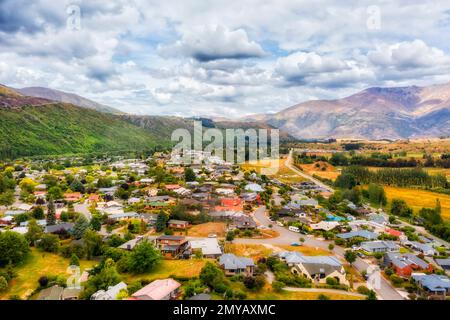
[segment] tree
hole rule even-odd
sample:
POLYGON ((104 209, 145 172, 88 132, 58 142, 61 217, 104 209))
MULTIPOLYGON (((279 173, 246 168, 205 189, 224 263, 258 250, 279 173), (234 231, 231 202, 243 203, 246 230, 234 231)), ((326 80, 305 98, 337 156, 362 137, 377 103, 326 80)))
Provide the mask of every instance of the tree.
POLYGON ((120 282, 121 278, 116 268, 114 261, 111 259, 106 259, 101 269, 98 273, 88 279, 88 285, 92 286, 96 289, 94 292, 98 290, 108 290, 109 287, 114 285, 120 282))
POLYGON ((23 178, 19 184, 19 185, 22 191, 26 191, 28 193, 33 193, 34 191, 34 189, 37 184, 36 182, 29 178, 23 178))
POLYGON ((134 248, 129 257, 128 264, 128 271, 138 274, 139 273, 143 273, 151 271, 160 260, 161 256, 160 252, 148 241, 143 241, 134 248))
POLYGON ((74 253, 73 252, 71 257, 70 264, 71 265, 79 266, 80 264, 78 256, 74 253))
POLYGON ((10 263, 15 265, 23 261, 29 252, 30 251, 29 247, 28 242, 24 236, 15 232, 10 231, 0 232, 0 266, 6 265, 10 263))
POLYGON ((371 183, 370 183, 368 187, 368 197, 371 204, 376 205, 384 206, 387 204, 387 200, 385 192, 383 187, 379 185, 371 183))
POLYGON ((403 217, 408 217, 412 216, 413 212, 413 210, 408 206, 404 200, 400 199, 393 199, 391 205, 390 212, 391 214, 403 217))
POLYGON ((90 223, 91 228, 96 231, 100 231, 101 229, 101 218, 97 215, 93 215, 91 220, 90 223))
POLYGON ((334 246, 331 242, 328 246, 329 251, 332 251, 333 250, 335 246, 334 246))
POLYGON ((47 195, 48 199, 62 199, 64 196, 64 194, 62 190, 59 186, 52 186, 48 191, 47 195))
POLYGON ((55 206, 52 198, 48 202, 47 214, 46 219, 47 225, 55 225, 56 223, 56 213, 55 206))
POLYGON ((40 206, 36 206, 32 211, 33 212, 31 214, 33 218, 39 220, 44 219, 44 217, 45 217, 43 208, 40 206))
POLYGON ((352 263, 356 261, 357 256, 356 252, 355 252, 351 250, 346 250, 344 256, 345 260, 351 265, 352 265, 352 263))
POLYGON ((14 192, 10 190, 9 190, 2 193, 0 193, 0 205, 7 205, 5 206, 12 205, 14 202, 14 192))
POLYGON ((195 181, 196 179, 196 175, 192 168, 186 168, 184 173, 185 177, 185 181, 188 182, 195 181))
POLYGON ((228 231, 226 235, 226 241, 232 242, 234 240, 235 236, 234 232, 232 231, 228 231))
POLYGON ((334 184, 335 184, 336 187, 343 189, 352 189, 357 183, 355 176, 351 175, 353 174, 341 173, 343 174, 339 175, 334 184))
POLYGON ((102 254, 102 250, 103 242, 102 237, 92 230, 87 230, 84 235, 83 237, 85 250, 86 252, 87 259, 91 259, 94 256, 98 256, 102 254))
POLYGON ((214 288, 215 284, 223 282, 224 276, 223 272, 214 264, 208 261, 205 265, 201 270, 199 277, 202 282, 210 287, 214 288))
POLYGON ((156 231, 158 232, 162 232, 166 228, 166 224, 168 220, 168 218, 166 214, 161 210, 158 215, 157 218, 156 225, 155 223, 156 231))
POLYGON ((7 290, 8 288, 8 281, 4 278, 6 277, 0 276, 0 292, 3 292, 7 290))
POLYGON ((28 223, 28 229, 26 234, 25 235, 26 238, 32 246, 35 242, 36 241, 41 238, 41 237, 43 233, 43 228, 39 225, 35 219, 31 219, 28 223))
POLYGON ((80 214, 74 225, 72 232, 72 235, 77 239, 81 239, 84 235, 87 230, 88 230, 89 226, 89 222, 86 217, 82 214, 80 214))
POLYGON ((47 252, 54 252, 54 253, 58 252, 59 248, 59 238, 57 235, 49 234, 44 234, 36 243, 37 248, 47 252))

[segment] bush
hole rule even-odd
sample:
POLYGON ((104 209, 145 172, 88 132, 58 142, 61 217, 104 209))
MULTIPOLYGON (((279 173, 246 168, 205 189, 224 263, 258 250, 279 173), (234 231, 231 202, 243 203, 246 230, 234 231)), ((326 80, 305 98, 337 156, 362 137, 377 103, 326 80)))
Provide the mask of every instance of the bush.
POLYGON ((357 288, 357 292, 364 295, 368 295, 370 291, 366 286, 360 286, 357 288))
POLYGON ((274 291, 278 292, 282 291, 282 289, 286 286, 283 282, 279 281, 275 281, 272 283, 272 287, 274 291))
POLYGON ((15 232, 10 231, 0 232, 0 266, 6 265, 10 263, 13 264, 17 264, 23 261, 30 250, 29 247, 28 242, 24 236, 15 232))
POLYGON ((330 297, 327 296, 323 294, 319 294, 318 299, 319 300, 330 300, 330 297))
POLYGON ((42 288, 44 288, 48 286, 49 280, 47 276, 41 276, 38 280, 39 286, 42 288))
POLYGON ((41 239, 38 240, 36 246, 40 249, 47 252, 58 252, 59 246, 59 238, 57 235, 49 234, 44 234, 41 239))
POLYGON ((389 277, 394 286, 399 286, 405 281, 402 278, 395 274, 393 274, 389 277))
POLYGON ((326 280, 326 284, 331 286, 335 286, 339 284, 338 280, 334 278, 330 277, 327 277, 326 280))
POLYGON ((0 276, 0 292, 3 292, 7 290, 8 288, 8 281, 4 278, 6 277, 0 276))

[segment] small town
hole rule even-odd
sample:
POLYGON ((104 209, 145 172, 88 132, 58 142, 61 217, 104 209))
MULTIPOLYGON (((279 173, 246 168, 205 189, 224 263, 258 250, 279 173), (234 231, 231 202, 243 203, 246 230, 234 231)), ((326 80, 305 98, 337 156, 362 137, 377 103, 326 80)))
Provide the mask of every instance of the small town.
MULTIPOLYGON (((359 300, 446 299, 450 289, 450 264, 448 243, 419 227, 413 226, 367 201, 352 202, 348 196, 300 170, 293 163, 293 156, 300 158, 304 151, 295 153, 291 151, 280 158, 280 167, 276 175, 268 176, 258 173, 257 167, 247 163, 241 165, 228 163, 204 151, 190 152, 191 164, 183 165, 170 152, 154 152, 151 156, 131 159, 122 156, 66 157, 5 163, 0 169, 0 188, 3 204, 0 208, 0 298, 5 299, 59 300, 166 300, 277 299, 300 300, 359 300)), ((384 196, 378 187, 369 188, 369 198, 384 196)))

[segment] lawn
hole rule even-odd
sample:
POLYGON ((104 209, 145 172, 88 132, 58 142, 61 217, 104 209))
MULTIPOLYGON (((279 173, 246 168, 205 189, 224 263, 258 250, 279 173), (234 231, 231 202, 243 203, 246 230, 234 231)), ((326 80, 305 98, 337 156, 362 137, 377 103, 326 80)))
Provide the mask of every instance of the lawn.
MULTIPOLYGON (((262 290, 261 292, 248 294, 247 299, 264 300, 318 300, 321 293, 319 292, 296 292, 288 291, 276 292, 272 290, 262 290)), ((322 294, 326 296, 331 300, 362 300, 363 298, 359 296, 348 295, 344 294, 324 292, 322 294)))
POLYGON ((137 280, 145 279, 151 281, 158 279, 163 279, 168 278, 172 276, 181 277, 197 277, 200 273, 201 270, 207 261, 213 261, 206 259, 191 259, 189 260, 162 260, 154 270, 148 273, 140 274, 139 275, 123 274, 124 281, 129 282, 137 280))
POLYGON ((406 188, 402 188, 385 186, 384 188, 389 201, 395 198, 402 199, 407 202, 408 205, 413 208, 416 212, 424 207, 434 208, 436 203, 436 199, 440 199, 441 206, 442 210, 442 217, 450 221, 450 195, 442 194, 424 190, 406 188))
POLYGON ((241 166, 242 170, 247 171, 254 170, 260 174, 263 168, 267 168, 274 167, 278 166, 278 169, 276 173, 272 175, 269 175, 285 183, 298 183, 306 180, 294 172, 285 165, 286 160, 285 158, 281 158, 277 160, 261 160, 253 162, 247 162, 241 166))
POLYGON ((225 237, 226 229, 226 224, 222 222, 207 222, 209 223, 205 223, 197 225, 192 226, 188 231, 188 236, 197 237, 206 237, 210 234, 215 234, 219 237, 225 237))
MULTIPOLYGON (((8 299, 9 296, 16 295, 22 298, 26 298, 29 294, 37 288, 39 278, 44 275, 69 275, 66 271, 69 265, 69 259, 64 258, 56 254, 41 252, 38 250, 33 248, 25 262, 21 265, 15 268, 18 276, 11 281, 9 290, 7 292, 0 294, 0 299, 8 299)), ((86 268, 91 268, 98 262, 94 261, 84 261, 80 261, 81 267, 81 272, 86 268)))

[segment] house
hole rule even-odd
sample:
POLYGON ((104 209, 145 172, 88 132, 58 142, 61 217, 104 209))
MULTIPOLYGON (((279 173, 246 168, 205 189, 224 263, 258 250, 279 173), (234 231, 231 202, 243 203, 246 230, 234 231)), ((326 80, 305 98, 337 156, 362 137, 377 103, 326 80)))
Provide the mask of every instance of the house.
POLYGON ((450 291, 450 278, 446 276, 433 274, 428 275, 423 273, 413 273, 412 278, 417 284, 430 294, 443 295, 447 295, 450 291))
POLYGON ((371 241, 363 242, 360 245, 361 249, 365 250, 366 252, 373 253, 382 253, 398 251, 400 247, 394 242, 392 241, 386 241, 379 240, 375 241, 371 241))
POLYGON ((147 225, 148 226, 154 226, 156 223, 158 215, 156 214, 147 213, 143 213, 139 215, 139 218, 144 221, 147 225))
POLYGON ((412 241, 409 243, 412 248, 418 251, 427 256, 432 256, 436 254, 437 254, 436 250, 431 247, 431 245, 418 242, 414 241, 412 241))
POLYGON ((64 288, 57 285, 54 285, 54 286, 41 290, 37 299, 38 300, 62 300, 62 296, 64 289, 64 288))
POLYGON ((73 223, 65 222, 66 223, 62 223, 53 225, 48 225, 44 228, 44 232, 47 233, 54 233, 69 232, 73 230, 74 225, 73 223))
POLYGON ((374 240, 378 238, 378 234, 365 230, 357 230, 359 231, 354 231, 345 233, 337 234, 337 237, 347 240, 352 238, 357 237, 363 238, 367 240, 374 240))
POLYGON ((398 276, 403 277, 410 277, 413 271, 417 271, 419 270, 431 272, 433 271, 432 265, 421 259, 413 254, 409 253, 402 254, 398 252, 387 252, 384 256, 384 265, 388 267, 392 267, 398 276))
POLYGON ((181 284, 178 282, 170 278, 166 279, 156 280, 146 286, 135 292, 132 296, 131 300, 173 300, 179 297, 181 284))
POLYGON ((350 285, 345 275, 345 270, 343 266, 339 260, 335 257, 331 256, 302 256, 303 259, 294 265, 291 270, 292 273, 302 275, 313 281, 317 283, 326 283, 326 278, 334 278, 341 284, 350 285))
POLYGON ((6 226, 12 224, 12 223, 14 219, 14 217, 12 216, 3 216, 5 217, 0 217, 0 226, 6 226))
POLYGON ((190 256, 189 248, 190 249, 189 243, 184 236, 166 235, 162 235, 155 239, 155 243, 156 247, 160 250, 164 257, 169 258, 179 258, 183 256, 190 256))
POLYGON ((185 229, 190 226, 190 223, 187 221, 171 219, 168 222, 168 227, 175 229, 185 229))
POLYGON ((145 239, 143 236, 137 236, 137 237, 126 242, 119 246, 118 248, 129 251, 133 250, 136 245, 137 245, 145 239))
POLYGON ((101 201, 101 199, 100 195, 96 194, 90 194, 88 198, 88 202, 91 203, 96 203, 101 201))
POLYGON ((250 192, 254 192, 259 193, 257 192, 262 192, 265 190, 258 184, 254 183, 250 183, 245 186, 245 190, 250 192))
POLYGON ((108 218, 117 221, 126 220, 134 218, 139 218, 139 214, 135 212, 127 212, 123 213, 118 213, 109 215, 108 218))
POLYGON ((385 216, 381 214, 370 214, 369 216, 369 220, 379 224, 382 225, 386 225, 388 222, 388 218, 385 216))
POLYGON ((252 259, 243 257, 238 257, 233 254, 227 253, 220 256, 219 260, 219 264, 224 270, 226 275, 230 275, 243 274, 247 276, 252 276, 254 272, 255 265, 252 259))
POLYGON ((64 288, 62 295, 62 300, 78 300, 78 298, 82 290, 80 289, 82 288, 64 288))
POLYGON ((256 222, 250 217, 245 215, 241 215, 233 218, 232 226, 230 227, 234 228, 233 227, 240 230, 251 230, 256 228, 257 226, 256 222))
POLYGON ((81 193, 79 192, 74 192, 72 193, 64 193, 64 200, 68 202, 74 202, 79 201, 82 197, 81 193))
POLYGON ((304 256, 302 253, 295 251, 285 251, 278 253, 278 257, 283 261, 289 266, 293 266, 296 264, 298 264, 304 262, 304 256))
POLYGON ((249 203, 254 203, 259 201, 260 199, 260 198, 259 194, 254 192, 249 192, 251 193, 245 193, 241 194, 241 198, 244 202, 249 203))
POLYGON ((220 200, 220 205, 216 206, 215 209, 217 211, 243 211, 243 204, 241 199, 237 198, 224 198, 220 200))
POLYGON ((217 238, 204 238, 202 239, 190 240, 190 247, 191 247, 193 251, 198 250, 200 250, 204 258, 216 258, 222 255, 222 250, 218 242, 217 238))
POLYGON ((320 221, 319 223, 315 224, 310 224, 311 229, 316 230, 320 230, 329 231, 335 228, 340 225, 340 223, 335 221, 320 221))
POLYGON ((125 290, 127 290, 127 285, 123 282, 119 282, 119 283, 113 286, 109 286, 107 290, 100 290, 96 292, 91 296, 90 300, 117 300, 117 297, 120 291, 125 290))
POLYGON ((176 190, 182 187, 178 184, 167 184, 166 186, 165 184, 165 188, 168 190, 172 190, 170 191, 176 190))
POLYGON ((450 258, 446 258, 448 259, 435 259, 435 262, 441 267, 445 270, 447 271, 450 270, 450 258))
POLYGON ((399 238, 404 235, 404 233, 398 230, 393 229, 389 228, 388 227, 385 231, 387 234, 395 237, 399 238))
POLYGON ((18 205, 15 207, 19 210, 26 211, 24 212, 30 211, 33 207, 34 206, 24 203, 18 205))

